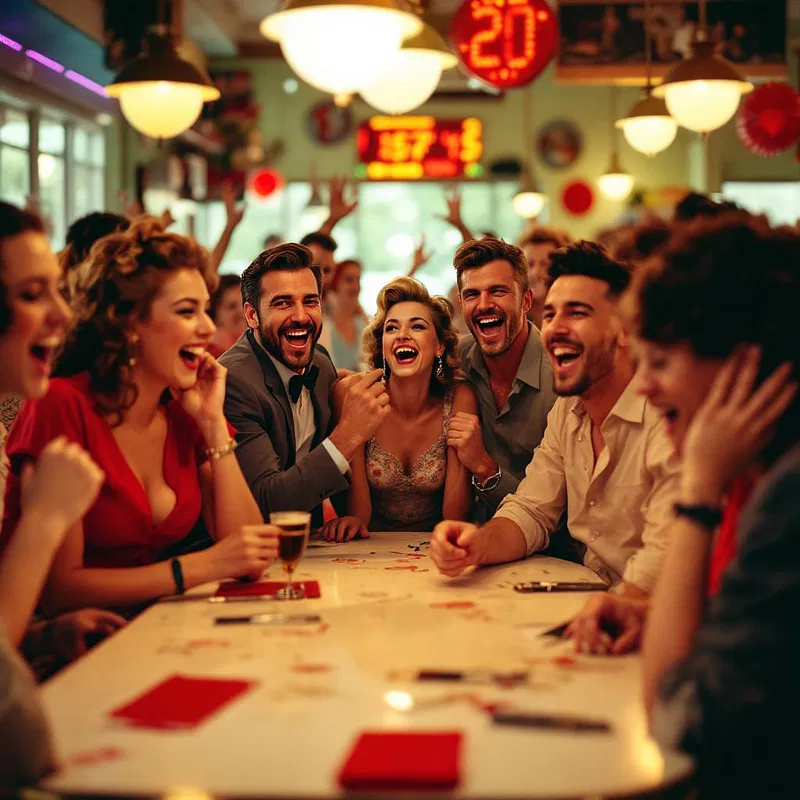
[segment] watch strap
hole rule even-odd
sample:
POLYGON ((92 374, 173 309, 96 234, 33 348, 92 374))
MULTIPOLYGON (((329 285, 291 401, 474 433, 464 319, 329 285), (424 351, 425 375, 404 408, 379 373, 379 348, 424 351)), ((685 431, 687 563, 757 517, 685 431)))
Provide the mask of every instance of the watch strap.
POLYGON ((709 531, 714 531, 720 524, 722 520, 722 509, 718 507, 700 504, 689 504, 675 503, 673 507, 674 511, 677 516, 687 518, 709 531))

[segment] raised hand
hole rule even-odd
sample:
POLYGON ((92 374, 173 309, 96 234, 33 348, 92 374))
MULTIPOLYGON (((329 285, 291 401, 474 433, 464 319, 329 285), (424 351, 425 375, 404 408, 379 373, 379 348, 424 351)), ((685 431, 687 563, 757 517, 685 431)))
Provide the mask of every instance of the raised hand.
POLYGON ((758 374, 761 352, 759 346, 753 346, 731 356, 719 371, 708 395, 689 426, 683 446, 682 461, 682 501, 718 505, 726 489, 734 477, 755 460, 772 435, 776 424, 795 396, 798 385, 788 362, 780 366, 758 387, 753 388, 758 374))
POLYGON ((204 352, 200 357, 200 361, 196 383, 190 389, 183 391, 180 395, 180 401, 183 408, 198 424, 202 428, 224 420, 223 406, 224 402, 227 370, 208 352, 204 352))
POLYGON ((349 383, 344 398, 339 422, 331 435, 331 440, 347 459, 351 458, 355 451, 373 436, 390 412, 390 401, 385 385, 381 380, 383 374, 382 370, 376 369, 363 375, 346 379, 349 383))
POLYGON ((452 416, 448 424, 448 445, 455 450, 462 465, 470 472, 476 475, 480 475, 487 471, 491 474, 497 470, 492 468, 493 463, 484 446, 481 430, 480 420, 476 415, 464 412, 458 412, 452 416))
POLYGON ((487 548, 484 534, 479 527, 468 522, 447 520, 438 524, 434 529, 430 542, 429 555, 441 574, 451 577, 456 577, 460 575, 468 568, 479 564, 487 548))
POLYGON ((447 211, 447 215, 438 215, 441 219, 455 227, 461 229, 463 225, 463 220, 461 214, 461 192, 459 187, 454 185, 449 187, 444 187, 444 192, 447 211))
POLYGON ((85 515, 96 499, 104 480, 104 473, 78 444, 70 443, 63 437, 58 437, 47 445, 40 454, 35 466, 26 463, 21 476, 21 506, 23 515, 34 515, 45 523, 39 527, 43 532, 50 531, 58 537, 57 546, 68 530, 85 515))
POLYGON ((432 251, 425 252, 425 235, 421 235, 419 243, 413 254, 413 259, 411 268, 408 274, 409 277, 413 277, 418 270, 426 264, 427 264, 432 255, 432 251))
POLYGON ((320 528, 320 534, 326 541, 345 542, 354 538, 369 539, 369 534, 366 527, 358 518, 350 516, 345 516, 340 518, 331 520, 320 528))
POLYGON ((343 177, 334 176, 329 181, 329 223, 331 228, 354 211, 358 206, 358 199, 349 202, 345 199, 345 191, 347 187, 347 180, 343 177))
POLYGON ((240 224, 244 216, 246 209, 244 205, 238 207, 235 189, 231 181, 226 181, 222 183, 221 192, 221 198, 224 204, 226 212, 226 227, 232 231, 240 224))

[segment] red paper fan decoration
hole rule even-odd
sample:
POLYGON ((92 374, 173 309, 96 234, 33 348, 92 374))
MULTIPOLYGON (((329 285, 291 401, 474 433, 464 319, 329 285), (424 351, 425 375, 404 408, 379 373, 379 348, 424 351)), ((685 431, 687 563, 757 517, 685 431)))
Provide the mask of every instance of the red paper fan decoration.
POLYGON ((790 148, 800 140, 800 96, 793 87, 786 83, 770 82, 759 86, 745 98, 737 120, 737 132, 744 145, 753 152, 766 157, 774 156, 790 148))

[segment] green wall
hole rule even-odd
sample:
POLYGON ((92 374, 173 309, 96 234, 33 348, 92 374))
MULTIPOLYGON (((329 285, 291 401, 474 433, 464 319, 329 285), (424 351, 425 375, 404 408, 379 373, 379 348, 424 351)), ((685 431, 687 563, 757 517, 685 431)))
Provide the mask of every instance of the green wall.
MULTIPOLYGON (((593 211, 583 217, 572 217, 564 211, 559 200, 562 187, 575 178, 593 181, 605 170, 609 159, 611 136, 609 121, 612 88, 606 86, 556 85, 552 66, 535 81, 532 94, 532 131, 555 119, 569 119, 577 125, 584 137, 584 153, 569 170, 550 170, 536 159, 535 167, 541 186, 550 197, 550 222, 568 228, 576 236, 590 235, 611 222, 625 209, 623 204, 608 202, 598 193, 593 211)), ((620 152, 623 165, 637 177, 637 188, 651 189, 692 185, 712 191, 718 190, 723 180, 796 180, 800 174, 792 152, 769 160, 750 153, 738 140, 733 122, 710 136, 704 150, 694 134, 682 129, 670 149, 652 159, 633 151, 619 134, 620 152)), ((214 61, 211 69, 249 69, 261 111, 261 128, 265 143, 276 137, 283 139, 287 148, 276 166, 288 180, 308 180, 311 161, 315 162, 321 179, 334 174, 352 174, 355 163, 354 139, 333 147, 316 147, 305 130, 306 110, 323 95, 301 82, 297 93, 288 96, 283 89, 284 80, 295 76, 283 60, 250 60, 214 61)), ((484 165, 498 158, 523 155, 521 91, 511 91, 502 100, 436 100, 419 109, 419 113, 447 116, 477 116, 483 121, 485 142, 484 165)), ((150 152, 130 130, 121 133, 116 125, 109 130, 110 168, 119 170, 117 179, 109 177, 109 202, 114 203, 116 187, 131 184, 134 164, 150 152), (119 152, 123 137, 128 150, 119 152)), ((639 89, 620 87, 617 91, 617 107, 621 115, 638 99, 639 89)), ((358 99, 353 108, 357 121, 376 113, 358 99)), ((792 58, 789 75, 796 75, 796 63, 792 58)), ((480 220, 468 220, 469 224, 480 227, 480 220)))

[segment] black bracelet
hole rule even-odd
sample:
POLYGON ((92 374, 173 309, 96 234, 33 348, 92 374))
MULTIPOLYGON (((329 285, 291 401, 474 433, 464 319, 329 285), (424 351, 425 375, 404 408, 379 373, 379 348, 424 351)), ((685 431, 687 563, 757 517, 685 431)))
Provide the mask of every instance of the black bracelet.
POLYGON ((185 587, 182 566, 178 558, 172 558, 170 563, 177 594, 181 595, 185 593, 185 587))
POLYGON ((689 505, 680 503, 675 503, 673 507, 675 514, 689 519, 712 533, 720 524, 722 520, 722 510, 718 507, 700 504, 689 505))

